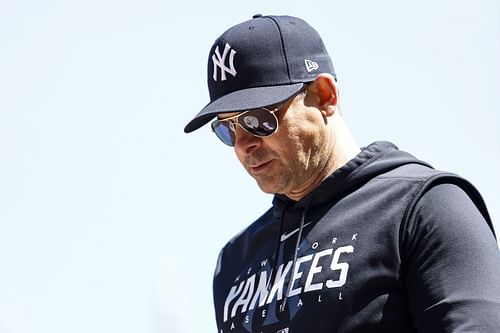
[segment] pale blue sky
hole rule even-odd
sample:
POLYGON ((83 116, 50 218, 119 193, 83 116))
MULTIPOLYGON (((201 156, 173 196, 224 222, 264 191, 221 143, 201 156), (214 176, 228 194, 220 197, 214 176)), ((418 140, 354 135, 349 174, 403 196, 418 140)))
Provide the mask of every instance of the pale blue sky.
POLYGON ((0 333, 156 333, 215 332, 210 283, 218 252, 227 240, 266 210, 272 197, 262 194, 238 163, 231 149, 221 144, 207 126, 188 136, 183 133, 184 124, 208 102, 206 87, 206 63, 211 43, 223 30, 258 13, 301 15, 322 34, 339 76, 342 111, 360 146, 381 139, 390 140, 438 168, 459 173, 473 182, 481 191, 500 231, 499 155, 500 151, 500 6, 497 0, 345 1, 159 1, 76 0, 0 1, 0 333))

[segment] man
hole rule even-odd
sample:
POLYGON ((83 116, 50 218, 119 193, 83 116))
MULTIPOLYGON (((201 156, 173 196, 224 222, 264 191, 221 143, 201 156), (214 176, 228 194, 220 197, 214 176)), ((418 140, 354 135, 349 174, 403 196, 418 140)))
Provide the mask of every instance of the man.
POLYGON ((193 131, 215 118, 211 126, 216 135, 226 144, 233 147, 240 162, 265 193, 275 193, 272 208, 246 229, 227 243, 221 252, 214 276, 214 300, 218 332, 466 332, 500 332, 500 256, 491 221, 481 196, 471 184, 456 175, 438 171, 388 142, 376 142, 361 150, 356 144, 339 111, 339 97, 335 73, 329 56, 318 33, 301 19, 287 16, 257 16, 231 28, 217 39, 210 51, 208 65, 208 83, 211 101, 185 128, 185 132, 193 131))

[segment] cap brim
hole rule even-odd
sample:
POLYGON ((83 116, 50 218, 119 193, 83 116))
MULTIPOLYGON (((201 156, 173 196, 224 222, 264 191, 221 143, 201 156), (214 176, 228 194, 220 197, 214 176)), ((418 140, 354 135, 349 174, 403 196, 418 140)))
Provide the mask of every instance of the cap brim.
POLYGON ((282 102, 288 99, 299 92, 303 87, 305 83, 296 83, 296 84, 276 86, 258 87, 245 89, 233 92, 223 96, 209 103, 185 126, 184 131, 186 133, 192 132, 206 124, 218 114, 221 113, 238 112, 257 108, 264 107, 282 102))

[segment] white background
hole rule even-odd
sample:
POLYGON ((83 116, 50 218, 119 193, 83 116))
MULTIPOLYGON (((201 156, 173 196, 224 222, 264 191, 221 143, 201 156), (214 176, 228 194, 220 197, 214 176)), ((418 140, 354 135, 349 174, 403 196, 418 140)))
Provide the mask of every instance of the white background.
POLYGON ((498 0, 342 1, 238 1, 80 0, 12 1, 0 0, 0 333, 83 333, 216 332, 211 297, 211 280, 218 251, 228 239, 266 210, 272 197, 262 194, 238 163, 231 149, 220 144, 207 126, 190 135, 183 134, 183 126, 209 101, 206 86, 206 63, 211 42, 226 29, 258 13, 295 15, 304 18, 322 34, 339 76, 342 111, 361 147, 379 139, 389 140, 439 169, 456 172, 472 181, 482 193, 500 230, 499 154, 500 150, 500 6, 498 0))

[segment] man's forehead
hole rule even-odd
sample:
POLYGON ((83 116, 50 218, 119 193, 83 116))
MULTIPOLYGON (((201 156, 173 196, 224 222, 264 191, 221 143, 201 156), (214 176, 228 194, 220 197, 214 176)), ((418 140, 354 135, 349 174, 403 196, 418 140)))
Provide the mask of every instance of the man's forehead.
POLYGON ((220 120, 221 119, 232 118, 240 114, 245 111, 239 111, 237 112, 229 112, 219 113, 215 116, 220 120))

